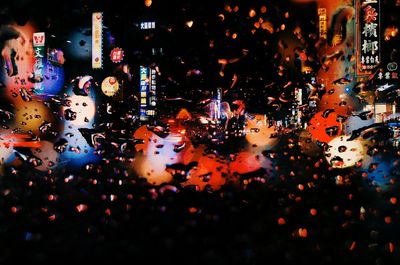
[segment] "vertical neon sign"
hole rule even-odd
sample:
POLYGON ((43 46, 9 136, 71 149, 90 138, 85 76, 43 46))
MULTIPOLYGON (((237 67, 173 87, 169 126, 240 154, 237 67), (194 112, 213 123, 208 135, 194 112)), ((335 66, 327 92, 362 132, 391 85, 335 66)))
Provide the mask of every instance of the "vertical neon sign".
POLYGON ((33 39, 34 57, 35 61, 34 68, 34 73, 36 82, 35 82, 34 86, 35 92, 39 94, 43 93, 44 89, 43 83, 44 69, 45 46, 45 33, 43 32, 38 32, 33 34, 33 39))
POLYGON ((103 14, 100 12, 96 12, 92 14, 92 68, 94 69, 98 69, 102 68, 102 36, 103 18, 103 14))
POLYGON ((357 23, 356 34, 357 38, 356 53, 357 57, 356 64, 356 73, 360 76, 369 74, 381 63, 380 38, 380 4, 379 0, 356 0, 357 23))
POLYGON ((320 39, 326 40, 327 38, 327 19, 326 8, 318 8, 319 27, 319 35, 320 39))
POLYGON ((147 111, 148 105, 147 99, 148 97, 149 82, 148 73, 148 68, 146 67, 142 67, 141 65, 140 70, 140 121, 147 121, 148 119, 147 111))
POLYGON ((149 67, 148 72, 150 73, 150 77, 149 82, 150 80, 149 89, 149 108, 146 115, 154 117, 156 113, 156 103, 157 105, 156 98, 156 88, 157 84, 156 79, 156 70, 154 69, 150 69, 149 67))
POLYGON ((221 109, 222 93, 222 88, 218 88, 217 91, 216 110, 215 108, 216 114, 215 116, 218 121, 221 119, 221 109))

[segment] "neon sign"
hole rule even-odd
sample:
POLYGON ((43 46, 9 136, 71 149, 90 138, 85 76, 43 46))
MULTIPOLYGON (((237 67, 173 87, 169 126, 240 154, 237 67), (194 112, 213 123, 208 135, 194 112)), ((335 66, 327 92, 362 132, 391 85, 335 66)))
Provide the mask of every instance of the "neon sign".
POLYGON ((103 16, 101 12, 94 12, 92 16, 92 68, 94 69, 98 69, 102 68, 102 36, 103 20, 103 16))
POLYGON ((34 79, 38 81, 34 84, 35 93, 42 94, 44 90, 43 80, 44 72, 45 49, 45 33, 43 32, 38 32, 33 34, 33 39, 34 59, 35 61, 34 66, 34 79))
POLYGON ((377 0, 357 0, 356 6, 357 18, 357 47, 356 52, 357 56, 356 65, 357 71, 357 75, 366 75, 371 73, 381 62, 380 47, 380 2, 377 0))

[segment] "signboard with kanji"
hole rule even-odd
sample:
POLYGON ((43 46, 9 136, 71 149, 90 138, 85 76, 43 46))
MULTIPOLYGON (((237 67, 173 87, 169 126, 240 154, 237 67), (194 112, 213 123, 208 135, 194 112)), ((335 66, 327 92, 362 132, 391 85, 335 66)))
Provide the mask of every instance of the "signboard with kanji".
POLYGON ((357 38, 356 43, 356 73, 358 76, 362 76, 370 74, 378 67, 381 62, 380 31, 380 0, 356 0, 356 16, 357 14, 356 34, 357 38))
POLYGON ((318 8, 318 12, 319 28, 319 35, 320 39, 322 39, 326 40, 327 38, 327 17, 326 8, 318 8))
POLYGON ((155 23, 154 21, 152 22, 141 22, 140 25, 140 29, 143 30, 151 29, 155 29, 155 23))
POLYGON ((102 68, 102 38, 103 18, 103 14, 100 12, 96 12, 92 14, 92 68, 94 69, 98 69, 102 68))
POLYGON ((124 54, 123 50, 122 49, 117 47, 112 50, 110 54, 110 58, 113 63, 119 63, 123 60, 124 54))
POLYGON ((34 79, 38 82, 35 82, 34 87, 35 93, 41 94, 44 90, 44 86, 42 81, 43 79, 44 74, 45 58, 45 33, 43 32, 38 32, 33 34, 33 38, 34 60, 35 60, 34 67, 34 79))
POLYGON ((156 70, 149 67, 145 67, 141 66, 140 69, 140 120, 145 121, 149 120, 149 117, 154 117, 156 113, 156 85, 157 87, 156 80, 156 70))

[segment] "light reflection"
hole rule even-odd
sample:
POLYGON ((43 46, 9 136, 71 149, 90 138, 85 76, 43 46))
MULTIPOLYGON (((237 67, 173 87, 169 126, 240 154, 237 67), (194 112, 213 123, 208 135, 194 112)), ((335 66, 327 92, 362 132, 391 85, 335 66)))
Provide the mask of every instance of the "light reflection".
POLYGON ((366 155, 366 151, 364 145, 364 140, 356 139, 351 141, 347 141, 348 137, 346 136, 338 136, 331 140, 328 144, 329 147, 325 153, 325 157, 332 167, 337 168, 345 168, 349 167, 356 166, 358 162, 362 161, 366 155))
POLYGON ((85 96, 73 95, 67 99, 71 101, 70 107, 65 107, 65 105, 62 109, 63 113, 64 113, 69 110, 76 113, 76 115, 75 119, 70 120, 66 121, 66 124, 71 124, 75 126, 86 126, 92 122, 96 112, 96 108, 94 100, 92 98, 85 96))

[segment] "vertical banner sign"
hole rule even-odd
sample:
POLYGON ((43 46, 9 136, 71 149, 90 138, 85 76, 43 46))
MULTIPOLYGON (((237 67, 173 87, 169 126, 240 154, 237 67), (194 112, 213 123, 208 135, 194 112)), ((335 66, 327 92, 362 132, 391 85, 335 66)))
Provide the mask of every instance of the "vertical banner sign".
POLYGON ((302 93, 302 89, 300 88, 298 89, 297 90, 297 123, 300 124, 301 124, 302 112, 300 108, 301 105, 303 105, 302 97, 303 97, 302 93))
POLYGON ((149 82, 148 75, 148 68, 146 67, 142 67, 141 65, 140 70, 140 121, 147 121, 148 119, 147 112, 148 105, 147 101, 148 95, 149 82))
POLYGON ((326 8, 318 8, 319 26, 319 38, 325 40, 327 39, 327 19, 326 8))
POLYGON ((44 76, 44 72, 45 48, 45 33, 43 32, 36 32, 38 33, 33 33, 33 41, 34 57, 35 61, 34 66, 34 72, 35 78, 34 78, 36 81, 34 85, 35 93, 41 94, 44 90, 43 81, 44 76))
POLYGON ((157 105, 156 98, 156 85, 157 87, 156 78, 156 70, 154 69, 150 69, 149 67, 148 71, 150 72, 150 84, 149 89, 150 87, 149 96, 150 94, 149 101, 149 110, 147 111, 147 115, 150 116, 154 117, 156 113, 156 103, 157 105))
POLYGON ((103 18, 103 14, 100 12, 96 12, 92 14, 92 68, 94 69, 98 69, 102 68, 102 38, 103 18))
POLYGON ((381 59, 380 52, 380 0, 356 0, 357 23, 356 34, 357 38, 356 53, 357 57, 356 66, 356 72, 359 76, 371 74, 373 70, 375 70, 380 63, 381 59))
POLYGON ((141 65, 140 70, 140 120, 145 121, 149 120, 149 117, 154 117, 156 114, 156 89, 157 85, 156 80, 156 70, 148 67, 142 67, 141 65))
POLYGON ((216 116, 215 116, 218 121, 221 119, 221 109, 222 93, 222 88, 218 88, 217 91, 217 96, 216 107, 215 112, 216 110, 216 116))

